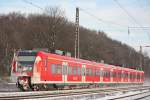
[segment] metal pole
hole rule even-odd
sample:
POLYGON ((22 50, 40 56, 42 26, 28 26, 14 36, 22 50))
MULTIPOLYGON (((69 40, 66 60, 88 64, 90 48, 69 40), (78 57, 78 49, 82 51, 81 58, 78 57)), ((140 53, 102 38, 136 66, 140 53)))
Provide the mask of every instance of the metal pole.
POLYGON ((79 58, 79 8, 77 6, 76 11, 76 15, 75 28, 76 26, 75 35, 75 58, 79 58))
POLYGON ((140 68, 142 71, 142 46, 140 46, 140 68))
POLYGON ((78 58, 80 58, 80 51, 79 53, 80 50, 79 39, 80 41, 79 36, 79 8, 77 8, 78 21, 77 23, 78 29, 77 31, 78 35, 78 58))

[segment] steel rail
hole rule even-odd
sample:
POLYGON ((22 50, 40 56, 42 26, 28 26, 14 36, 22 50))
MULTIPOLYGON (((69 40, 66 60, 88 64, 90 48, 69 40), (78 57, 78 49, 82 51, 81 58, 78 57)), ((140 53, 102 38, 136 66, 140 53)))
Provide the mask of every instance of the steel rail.
MULTIPOLYGON (((75 96, 82 95, 88 95, 92 94, 107 95, 112 94, 116 92, 117 91, 123 91, 121 92, 126 91, 126 92, 129 91, 144 90, 144 88, 146 89, 150 89, 150 87, 146 86, 142 87, 144 86, 140 87, 131 87, 123 88, 119 88, 113 89, 115 88, 105 89, 95 89, 95 91, 93 90, 89 91, 91 90, 81 91, 74 92, 72 91, 66 91, 65 89, 64 94, 61 90, 61 92, 57 92, 57 94, 55 90, 53 93, 53 91, 49 93, 48 92, 41 94, 37 94, 37 92, 34 93, 33 91, 34 94, 28 95, 30 94, 26 95, 21 95, 15 96, 17 95, 12 96, 8 95, 10 96, 1 96, 0 99, 4 100, 8 99, 6 100, 22 99, 38 98, 43 98, 47 97, 45 98, 52 97, 57 97, 66 96, 70 96, 77 95, 75 96), (135 88, 137 89, 132 89, 135 88)), ((27 92, 22 92, 25 93, 29 93, 27 92)), ((42 92, 44 91, 40 91, 38 92, 42 92)), ((74 91, 76 91, 75 89, 74 91)))

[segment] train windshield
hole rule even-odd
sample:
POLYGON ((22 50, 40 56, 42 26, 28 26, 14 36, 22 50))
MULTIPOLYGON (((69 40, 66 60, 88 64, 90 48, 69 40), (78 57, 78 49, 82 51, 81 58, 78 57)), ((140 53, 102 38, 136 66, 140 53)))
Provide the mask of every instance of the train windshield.
POLYGON ((36 54, 37 56, 37 52, 29 51, 19 51, 17 55, 17 71, 20 72, 28 71, 32 71, 34 65, 36 54))

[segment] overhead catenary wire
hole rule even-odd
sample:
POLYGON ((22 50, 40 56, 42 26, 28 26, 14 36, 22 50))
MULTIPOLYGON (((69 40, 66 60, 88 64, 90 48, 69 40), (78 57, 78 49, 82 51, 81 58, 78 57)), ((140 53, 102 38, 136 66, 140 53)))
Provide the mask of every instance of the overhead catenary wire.
MULTIPOLYGON (((110 26, 110 24, 113 25, 117 26, 124 27, 127 29, 128 29, 128 35, 130 33, 129 29, 131 29, 131 27, 124 25, 114 22, 106 20, 103 19, 98 17, 95 15, 80 7, 79 9, 81 9, 79 10, 91 16, 92 17, 96 18, 98 21, 109 24, 110 26)), ((140 28, 144 31, 145 31, 145 27, 144 27, 139 23, 138 23, 134 17, 130 15, 126 9, 116 0, 114 0, 119 6, 122 10, 123 8, 124 13, 125 11, 127 15, 139 26, 141 26, 138 28, 140 28)), ((30 1, 26 0, 21 0, 24 2, 31 5, 44 11, 47 10, 34 3, 30 1)), ((150 37, 148 33, 146 32, 148 36, 148 37, 150 41, 150 37)))
POLYGON ((122 27, 126 27, 127 28, 129 26, 124 25, 114 22, 102 19, 103 18, 98 17, 95 15, 80 7, 79 9, 81 9, 79 10, 87 14, 92 17, 96 18, 98 21, 109 24, 122 27))
POLYGON ((125 8, 116 0, 112 0, 126 13, 134 22, 135 23, 139 26, 140 26, 141 29, 146 32, 147 35, 149 40, 150 40, 150 35, 145 31, 143 26, 139 23, 137 21, 125 8))
POLYGON ((45 9, 31 2, 26 0, 22 0, 22 1, 31 5, 42 10, 46 10, 45 9))
MULTIPOLYGON (((79 11, 82 11, 87 14, 91 16, 92 17, 96 18, 98 21, 109 24, 117 26, 124 27, 128 29, 128 26, 117 23, 111 21, 105 20, 96 16, 95 15, 90 13, 86 10, 82 8, 78 8, 81 10, 79 11)), ((22 0, 22 1, 35 7, 41 9, 39 10, 45 11, 45 9, 34 3, 30 1, 26 0, 22 0)))

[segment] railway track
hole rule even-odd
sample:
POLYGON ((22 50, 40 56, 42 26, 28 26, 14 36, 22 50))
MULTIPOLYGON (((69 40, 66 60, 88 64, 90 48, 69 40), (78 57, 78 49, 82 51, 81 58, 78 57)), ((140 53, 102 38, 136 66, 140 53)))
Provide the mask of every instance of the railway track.
MULTIPOLYGON (((48 98, 52 100, 53 99, 58 100, 59 98, 59 100, 75 98, 78 99, 84 98, 84 97, 92 99, 97 98, 104 97, 110 95, 110 96, 116 93, 121 92, 123 93, 131 91, 142 91, 150 89, 150 86, 143 86, 141 87, 132 87, 124 88, 126 87, 122 88, 105 88, 107 89, 103 88, 99 89, 100 88, 96 89, 97 88, 93 89, 81 89, 69 90, 65 90, 49 91, 43 91, 27 92, 16 92, 4 93, 0 93, 0 99, 3 100, 12 100, 16 99, 14 100, 21 99, 39 99, 48 98)), ((111 99, 109 100, 113 100, 115 99, 111 99)))
POLYGON ((122 95, 124 96, 114 97, 106 100, 141 100, 145 98, 150 97, 150 90, 148 91, 146 91, 132 94, 122 95))

